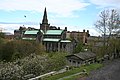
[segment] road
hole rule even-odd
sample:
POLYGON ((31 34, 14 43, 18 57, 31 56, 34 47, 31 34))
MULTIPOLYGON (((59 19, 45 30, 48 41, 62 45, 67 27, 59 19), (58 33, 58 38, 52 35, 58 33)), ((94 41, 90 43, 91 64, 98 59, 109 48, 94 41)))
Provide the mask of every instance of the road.
POLYGON ((79 80, 120 80, 120 59, 116 59, 112 61, 108 61, 104 63, 104 67, 102 67, 102 68, 95 71, 92 71, 88 77, 86 77, 78 79, 79 80))

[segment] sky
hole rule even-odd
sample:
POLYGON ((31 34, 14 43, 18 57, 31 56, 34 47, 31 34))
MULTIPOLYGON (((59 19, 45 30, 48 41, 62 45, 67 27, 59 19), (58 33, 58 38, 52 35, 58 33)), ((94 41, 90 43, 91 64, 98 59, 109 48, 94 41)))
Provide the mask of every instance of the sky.
POLYGON ((68 31, 83 31, 83 29, 88 30, 89 30, 90 34, 90 35, 94 36, 98 36, 101 34, 97 30, 94 25, 99 16, 98 15, 102 10, 110 8, 114 8, 120 10, 120 0, 0 0, 0 29, 1 29, 5 32, 9 32, 14 33, 15 28, 16 29, 19 29, 19 27, 24 25, 26 27, 33 27, 39 29, 40 27, 39 23, 40 25, 41 21, 42 23, 43 13, 46 6, 47 11, 48 21, 52 26, 61 27, 63 30, 66 26, 68 29, 68 31), (27 17, 24 17, 25 16, 27 17))

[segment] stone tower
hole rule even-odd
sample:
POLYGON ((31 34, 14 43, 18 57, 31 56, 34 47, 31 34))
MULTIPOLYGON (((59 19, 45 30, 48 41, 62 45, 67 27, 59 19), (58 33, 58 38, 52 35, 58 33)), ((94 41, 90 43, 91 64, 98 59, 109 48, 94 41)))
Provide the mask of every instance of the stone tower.
POLYGON ((42 21, 42 24, 40 24, 40 29, 44 31, 44 33, 48 30, 49 30, 50 23, 49 25, 48 22, 47 15, 46 6, 44 12, 44 13, 42 21))

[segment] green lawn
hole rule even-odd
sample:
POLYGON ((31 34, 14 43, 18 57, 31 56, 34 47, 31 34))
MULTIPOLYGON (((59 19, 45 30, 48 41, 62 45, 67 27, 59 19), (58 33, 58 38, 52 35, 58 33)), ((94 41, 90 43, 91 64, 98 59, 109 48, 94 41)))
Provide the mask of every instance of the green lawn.
MULTIPOLYGON (((86 70, 88 73, 88 75, 90 71, 97 69, 103 66, 104 65, 97 63, 93 63, 95 64, 85 65, 87 66, 82 66, 78 68, 75 68, 63 73, 51 76, 44 78, 44 80, 56 80, 60 78, 61 78, 75 74, 83 71, 83 69, 87 69, 86 70)), ((75 80, 75 79, 80 77, 81 76, 85 76, 83 75, 77 75, 70 77, 66 79, 63 80, 75 80)))

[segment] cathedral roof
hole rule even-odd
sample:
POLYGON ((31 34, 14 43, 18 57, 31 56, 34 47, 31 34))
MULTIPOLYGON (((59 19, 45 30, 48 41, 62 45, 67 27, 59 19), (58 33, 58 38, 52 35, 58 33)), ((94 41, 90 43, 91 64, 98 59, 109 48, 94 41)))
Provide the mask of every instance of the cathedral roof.
POLYGON ((38 30, 27 30, 27 32, 26 30, 24 34, 37 34, 38 32, 38 30))
MULTIPOLYGON (((27 30, 27 32, 26 30, 24 34, 36 34, 40 31, 39 30, 27 30)), ((41 30, 40 30, 43 34, 45 33, 41 30)))
POLYGON ((48 38, 44 38, 43 41, 55 42, 59 42, 60 40, 60 39, 48 38))
POLYGON ((68 40, 61 40, 60 42, 64 43, 68 43, 72 41, 68 40))
POLYGON ((48 31, 44 34, 47 35, 61 35, 64 30, 46 30, 48 31))
POLYGON ((36 38, 30 38, 24 37, 21 39, 26 40, 36 40, 36 38))

